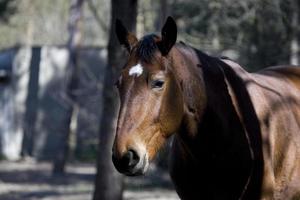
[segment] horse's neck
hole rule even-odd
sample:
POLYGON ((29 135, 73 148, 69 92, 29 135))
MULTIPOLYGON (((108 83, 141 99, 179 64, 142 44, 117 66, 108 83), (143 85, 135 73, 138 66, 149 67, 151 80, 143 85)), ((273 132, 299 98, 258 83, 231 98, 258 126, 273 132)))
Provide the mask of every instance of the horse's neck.
MULTIPOLYGON (((198 55, 197 63, 192 59, 190 59, 186 52, 181 50, 183 60, 186 65, 181 65, 181 67, 185 67, 186 73, 195 80, 188 79, 184 79, 183 84, 183 91, 185 98, 186 106, 182 129, 179 137, 185 142, 190 149, 190 153, 199 154, 203 153, 206 154, 208 149, 210 149, 209 154, 225 153, 227 151, 232 151, 232 141, 234 141, 242 138, 242 141, 245 141, 244 135, 240 135, 243 133, 243 128, 233 105, 231 97, 229 94, 227 84, 222 69, 217 66, 208 66, 208 64, 217 64, 215 63, 205 63, 207 62, 211 62, 211 60, 201 60, 201 56, 198 55)), ((193 57, 192 53, 188 52, 193 57)), ((198 53, 194 51, 195 54, 198 53)))
MULTIPOLYGON (((263 169, 263 163, 261 145, 261 137, 259 125, 250 97, 243 81, 234 71, 231 67, 219 60, 208 56, 200 52, 195 51, 198 55, 201 66, 201 73, 203 84, 197 88, 191 90, 200 93, 204 93, 206 102, 202 110, 201 118, 197 119, 196 130, 196 134, 190 134, 191 124, 196 124, 190 119, 184 121, 174 143, 175 152, 179 155, 180 162, 185 161, 187 166, 195 166, 191 169, 196 169, 201 168, 200 173, 205 172, 200 175, 204 182, 213 180, 214 186, 219 183, 219 189, 224 189, 223 194, 221 191, 220 195, 226 194, 230 197, 245 197, 245 199, 259 199, 263 169), (233 104, 233 101, 228 90, 229 86, 235 96, 239 111, 242 121, 239 117, 233 104), (209 173, 209 177, 204 175, 209 173)), ((231 200, 237 198, 227 198, 231 200)))
POLYGON ((187 131, 190 136, 196 135, 197 131, 197 125, 201 118, 204 110, 206 106, 206 95, 204 81, 202 74, 202 69, 197 65, 200 63, 194 50, 186 46, 178 45, 176 49, 172 53, 173 71, 176 75, 182 91, 184 100, 184 123, 187 124, 188 131, 187 131))

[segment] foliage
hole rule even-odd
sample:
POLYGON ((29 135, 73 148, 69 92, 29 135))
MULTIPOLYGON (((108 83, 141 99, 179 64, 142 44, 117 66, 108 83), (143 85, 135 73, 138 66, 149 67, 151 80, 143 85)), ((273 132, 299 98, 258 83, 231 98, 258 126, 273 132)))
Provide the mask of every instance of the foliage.
POLYGON ((229 50, 235 53, 232 59, 240 59, 238 61, 255 69, 277 64, 289 62, 289 47, 291 39, 291 13, 298 11, 293 9, 296 0, 291 0, 287 1, 283 0, 247 0, 243 1, 235 0, 206 0, 200 1, 184 0, 180 0, 172 4, 173 14, 177 20, 181 31, 181 37, 186 39, 189 43, 196 44, 202 49, 215 53, 225 52, 229 50))
POLYGON ((2 22, 6 22, 6 24, 9 20, 9 17, 14 14, 15 14, 17 8, 16 5, 16 1, 14 0, 0 0, 0 21, 2 22))

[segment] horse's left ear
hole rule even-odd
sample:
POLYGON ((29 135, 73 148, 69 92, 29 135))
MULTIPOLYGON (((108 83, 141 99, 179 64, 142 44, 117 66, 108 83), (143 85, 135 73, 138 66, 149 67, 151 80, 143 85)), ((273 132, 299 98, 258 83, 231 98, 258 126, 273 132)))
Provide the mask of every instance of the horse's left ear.
POLYGON ((162 40, 158 43, 158 47, 161 52, 163 56, 166 56, 169 52, 173 46, 176 42, 177 36, 177 27, 175 22, 173 18, 169 16, 166 21, 163 27, 161 32, 162 38, 162 40))
POLYGON ((121 45, 125 46, 128 51, 130 52, 132 48, 138 41, 135 35, 134 34, 129 32, 125 27, 121 21, 122 20, 117 19, 116 21, 115 28, 116 34, 121 45))

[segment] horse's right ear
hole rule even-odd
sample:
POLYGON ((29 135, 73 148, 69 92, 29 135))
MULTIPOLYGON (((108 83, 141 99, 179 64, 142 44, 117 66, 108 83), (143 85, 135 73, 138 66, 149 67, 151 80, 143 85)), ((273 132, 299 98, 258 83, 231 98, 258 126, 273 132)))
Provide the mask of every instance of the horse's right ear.
POLYGON ((129 32, 125 27, 121 21, 122 20, 116 19, 116 24, 115 28, 116 34, 121 45, 122 45, 130 52, 132 48, 138 41, 135 35, 129 32))

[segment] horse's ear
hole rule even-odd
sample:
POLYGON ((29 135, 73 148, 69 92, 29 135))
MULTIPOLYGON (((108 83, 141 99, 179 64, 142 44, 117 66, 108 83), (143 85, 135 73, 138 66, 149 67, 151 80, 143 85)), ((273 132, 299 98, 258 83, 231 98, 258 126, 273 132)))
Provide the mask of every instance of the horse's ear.
POLYGON ((115 28, 116 34, 121 45, 124 45, 129 52, 132 48, 138 41, 135 35, 129 32, 125 27, 121 21, 122 20, 116 19, 116 24, 115 28))
POLYGON ((161 52, 163 56, 166 56, 169 52, 173 46, 176 42, 177 36, 177 27, 175 22, 173 18, 169 16, 166 21, 163 27, 161 32, 162 38, 162 40, 158 43, 158 47, 161 52))

